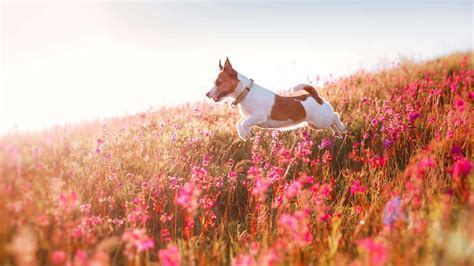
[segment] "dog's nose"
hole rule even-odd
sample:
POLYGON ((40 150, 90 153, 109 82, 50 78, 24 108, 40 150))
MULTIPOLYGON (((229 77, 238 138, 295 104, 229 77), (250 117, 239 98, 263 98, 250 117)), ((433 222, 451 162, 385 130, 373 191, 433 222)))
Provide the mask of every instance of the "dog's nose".
POLYGON ((212 98, 210 96, 210 92, 209 92, 205 94, 207 95, 206 96, 209 98, 212 98))

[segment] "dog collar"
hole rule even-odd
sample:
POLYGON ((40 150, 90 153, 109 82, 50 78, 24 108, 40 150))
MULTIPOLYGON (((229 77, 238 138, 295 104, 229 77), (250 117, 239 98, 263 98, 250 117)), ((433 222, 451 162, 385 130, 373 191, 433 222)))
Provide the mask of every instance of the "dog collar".
POLYGON ((245 87, 245 89, 236 97, 235 101, 232 102, 231 105, 233 108, 237 107, 237 105, 243 101, 250 91, 251 87, 252 87, 254 82, 253 79, 248 80, 250 81, 249 85, 245 87))

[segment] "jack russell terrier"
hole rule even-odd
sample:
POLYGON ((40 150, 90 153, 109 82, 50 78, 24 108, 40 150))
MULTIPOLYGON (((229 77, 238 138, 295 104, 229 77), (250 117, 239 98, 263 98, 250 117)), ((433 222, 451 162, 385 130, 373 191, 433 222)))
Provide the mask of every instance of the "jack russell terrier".
POLYGON ((234 70, 228 58, 227 58, 223 66, 219 60, 219 67, 220 71, 215 82, 215 86, 205 95, 210 98, 219 103, 223 98, 233 98, 232 107, 238 106, 243 118, 237 122, 236 127, 240 138, 244 141, 253 136, 252 127, 256 126, 261 128, 280 129, 292 129, 307 125, 314 130, 330 128, 336 136, 347 131, 340 119, 339 115, 328 102, 319 95, 315 88, 310 85, 302 84, 291 89, 295 92, 305 90, 306 94, 294 96, 281 96, 254 83, 253 80, 246 77, 234 70))

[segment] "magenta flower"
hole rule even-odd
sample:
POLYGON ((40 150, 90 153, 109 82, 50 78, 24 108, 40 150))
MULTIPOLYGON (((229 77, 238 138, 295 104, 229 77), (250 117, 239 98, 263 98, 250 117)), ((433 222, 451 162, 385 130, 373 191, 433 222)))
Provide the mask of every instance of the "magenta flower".
POLYGON ((332 146, 332 142, 330 138, 324 138, 321 143, 322 144, 318 145, 318 147, 320 150, 328 148, 332 146))
POLYGON ((181 259, 180 254, 178 249, 175 245, 171 245, 166 249, 164 249, 160 250, 158 254, 160 262, 163 266, 179 266, 181 261, 181 259))
POLYGON ((455 157, 460 156, 462 155, 462 151, 461 147, 457 146, 459 145, 454 145, 451 149, 450 154, 455 157))
POLYGON ((361 193, 365 193, 367 191, 367 187, 362 185, 361 184, 359 180, 354 180, 354 181, 350 189, 351 196, 352 195, 353 195, 361 193))
POLYGON ((410 123, 412 124, 416 121, 415 120, 419 118, 420 114, 419 112, 413 112, 411 113, 410 113, 408 118, 409 118, 410 123))
POLYGON ((456 110, 459 112, 463 112, 465 107, 465 105, 464 100, 460 98, 456 98, 454 101, 454 105, 456 110))
POLYGON ((472 164, 470 160, 464 157, 460 159, 459 159, 454 163, 453 170, 453 178, 456 179, 458 179, 467 176, 470 172, 472 168, 472 164))

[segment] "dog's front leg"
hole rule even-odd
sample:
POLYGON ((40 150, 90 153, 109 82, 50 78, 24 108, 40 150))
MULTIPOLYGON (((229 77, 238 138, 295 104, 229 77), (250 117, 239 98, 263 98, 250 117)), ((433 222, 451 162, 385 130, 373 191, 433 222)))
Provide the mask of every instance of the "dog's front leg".
POLYGON ((246 141, 245 135, 246 137, 245 129, 243 127, 242 123, 245 119, 246 118, 241 118, 236 124, 237 132, 240 138, 244 141, 246 141))
POLYGON ((237 123, 237 127, 238 133, 240 138, 245 141, 253 135, 251 128, 254 126, 258 125, 265 121, 265 118, 259 117, 248 117, 250 118, 245 118, 241 120, 237 123))

